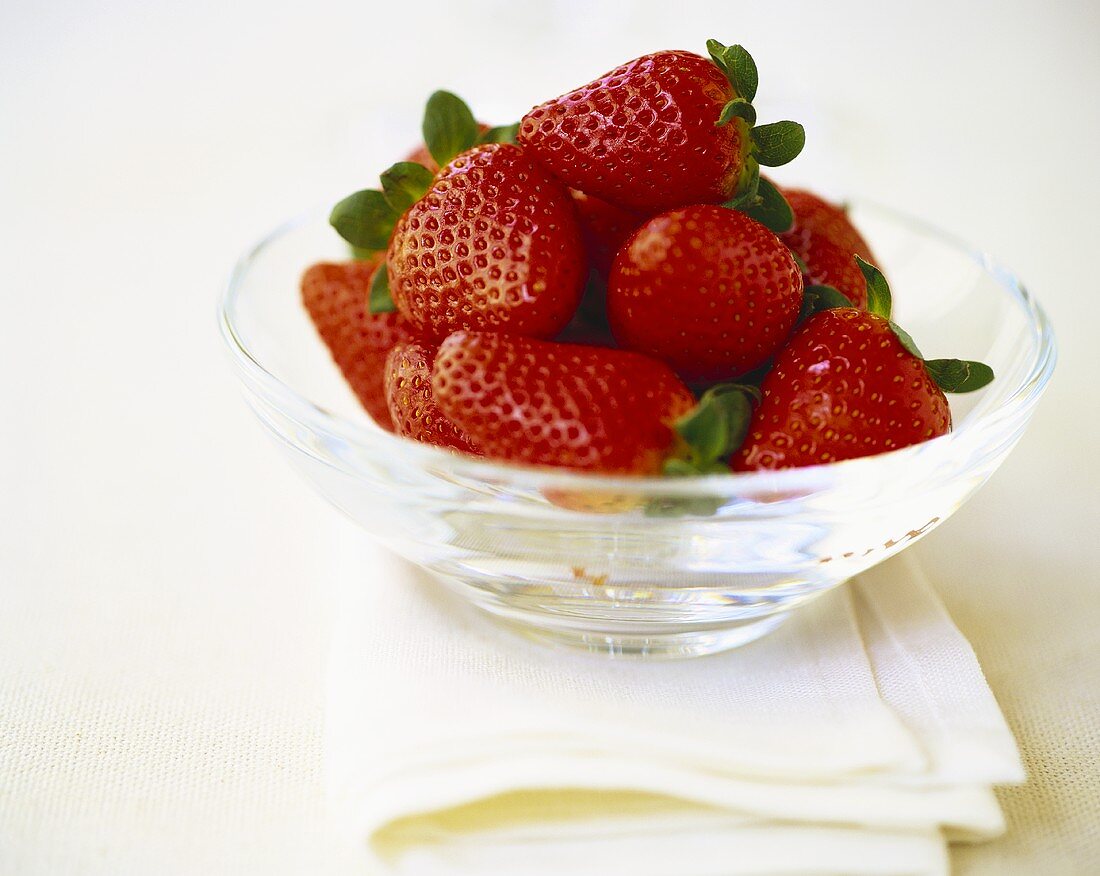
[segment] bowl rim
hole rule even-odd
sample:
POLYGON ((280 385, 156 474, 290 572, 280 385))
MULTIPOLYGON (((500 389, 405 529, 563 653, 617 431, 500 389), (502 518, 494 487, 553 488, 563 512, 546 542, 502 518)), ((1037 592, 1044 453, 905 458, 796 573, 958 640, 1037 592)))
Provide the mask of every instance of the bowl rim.
POLYGON ((1057 359, 1057 345, 1052 324, 1043 307, 1012 271, 987 252, 924 220, 866 198, 846 201, 857 209, 867 209, 907 225, 964 253, 996 281, 1023 311, 1037 343, 1025 374, 997 405, 966 420, 946 435, 915 445, 870 456, 798 468, 710 474, 686 478, 671 478, 661 475, 622 475, 496 462, 438 448, 390 433, 367 419, 358 423, 317 403, 272 373, 249 347, 234 323, 233 310, 252 264, 270 246, 289 233, 328 214, 328 206, 317 206, 298 214, 267 232, 241 254, 222 288, 217 305, 218 327, 240 377, 260 390, 285 413, 321 432, 361 447, 378 447, 389 455, 399 454, 439 475, 547 489, 642 492, 648 495, 713 495, 717 493, 816 489, 830 485, 841 471, 846 479, 872 477, 875 471, 920 458, 950 458, 955 444, 990 432, 1011 431, 1013 423, 1032 409, 1051 379, 1057 359))

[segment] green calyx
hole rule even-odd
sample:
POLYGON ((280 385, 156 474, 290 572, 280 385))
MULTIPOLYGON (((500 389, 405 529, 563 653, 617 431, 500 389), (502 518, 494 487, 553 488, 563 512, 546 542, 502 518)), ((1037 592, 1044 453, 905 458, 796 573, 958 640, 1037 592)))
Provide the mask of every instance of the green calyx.
MULTIPOLYGON (((380 175, 381 188, 358 191, 340 201, 332 210, 329 221, 340 236, 350 244, 354 258, 364 259, 387 249, 396 223, 405 212, 425 195, 435 179, 430 169, 416 162, 403 161, 395 164, 380 175)), ((519 124, 495 127, 482 133, 469 107, 457 95, 444 91, 437 91, 431 95, 426 105, 422 126, 424 141, 434 160, 442 167, 460 153, 478 144, 514 142, 519 124)), ((388 270, 383 264, 375 273, 371 286, 369 308, 371 313, 391 312, 396 309, 389 292, 388 270)))
MULTIPOLYGON (((394 228, 401 215, 427 192, 433 180, 431 172, 421 165, 413 162, 399 162, 381 174, 381 189, 356 192, 340 201, 332 210, 329 220, 339 235, 351 245, 357 258, 362 258, 387 249, 394 228)), ((386 265, 382 263, 375 272, 370 290, 369 311, 374 314, 394 311, 395 306, 389 293, 388 272, 386 265)))
POLYGON ((746 213, 778 234, 788 230, 793 222, 793 214, 778 190, 766 181, 760 181, 759 166, 776 167, 792 161, 801 151, 805 143, 805 131, 801 125, 792 121, 782 121, 758 126, 756 111, 752 104, 758 88, 758 73, 756 65, 750 54, 740 45, 727 46, 713 39, 707 41, 707 49, 713 61, 725 76, 734 92, 734 97, 722 107, 715 124, 720 127, 740 119, 749 138, 749 147, 744 158, 744 166, 734 197, 725 205, 746 213))
POLYGON ((748 432, 754 405, 760 398, 760 391, 752 385, 727 383, 715 386, 707 390, 693 409, 675 422, 674 428, 686 450, 686 455, 666 460, 663 472, 670 477, 729 472, 728 459, 742 444, 748 432))
POLYGON ((796 322, 796 327, 801 325, 814 314, 823 310, 837 308, 853 307, 852 302, 838 290, 831 286, 822 284, 805 286, 803 294, 803 300, 800 312, 796 322))
POLYGON ((885 277, 875 266, 856 255, 855 260, 866 281, 868 296, 868 311, 888 321, 891 329, 905 350, 922 361, 929 375, 942 391, 950 393, 965 393, 977 390, 991 383, 995 376, 992 368, 982 362, 953 359, 926 359, 910 335, 891 319, 892 295, 885 277))

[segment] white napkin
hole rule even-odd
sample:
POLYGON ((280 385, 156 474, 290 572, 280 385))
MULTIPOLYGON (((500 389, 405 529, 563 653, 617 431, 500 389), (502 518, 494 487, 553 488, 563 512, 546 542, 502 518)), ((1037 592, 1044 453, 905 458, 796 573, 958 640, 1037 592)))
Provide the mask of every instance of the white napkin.
POLYGON ((346 557, 331 664, 327 722, 327 771, 334 808, 383 872, 400 874, 635 874, 705 876, 744 874, 946 874, 946 839, 980 840, 998 835, 1005 827, 990 786, 1022 781, 1023 770, 1016 747, 972 653, 913 562, 902 556, 800 609, 777 632, 738 650, 702 659, 671 661, 616 660, 535 645, 493 624, 419 570, 363 542, 346 557))

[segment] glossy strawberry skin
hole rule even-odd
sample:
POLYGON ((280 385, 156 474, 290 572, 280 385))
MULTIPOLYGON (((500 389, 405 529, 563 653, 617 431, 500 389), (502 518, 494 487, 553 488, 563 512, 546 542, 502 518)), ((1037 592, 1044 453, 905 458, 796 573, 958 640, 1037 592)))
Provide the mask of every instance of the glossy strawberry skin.
POLYGON ((770 230, 741 213, 713 205, 697 205, 663 213, 647 221, 620 250, 612 269, 607 296, 608 314, 612 332, 621 345, 665 361, 685 379, 693 381, 729 379, 752 370, 769 359, 792 332, 804 296, 801 272, 788 250, 770 230))
POLYGON ((821 311, 805 322, 779 354, 762 387, 763 398, 752 419, 747 438, 732 460, 734 470, 778 469, 814 465, 876 454, 926 441, 951 431, 951 414, 946 397, 930 377, 922 361, 905 350, 885 318, 851 307, 821 311))
POLYGON ((395 345, 386 358, 384 384, 389 413, 397 434, 428 444, 478 455, 478 450, 470 439, 440 412, 432 394, 431 378, 435 352, 432 346, 422 342, 409 340, 395 345))
POLYGON ((543 338, 552 337, 568 323, 577 308, 588 271, 576 216, 567 191, 518 147, 510 144, 489 144, 464 152, 441 170, 428 193, 401 217, 393 232, 387 256, 391 294, 399 310, 418 331, 436 341, 459 329, 507 332, 543 338))
POLYGON ((386 357, 395 344, 413 338, 412 329, 399 313, 369 314, 368 299, 371 280, 381 258, 377 256, 372 259, 342 263, 321 263, 311 266, 303 275, 300 286, 303 303, 318 332, 351 388, 374 421, 390 432, 393 428, 383 384, 386 357))
POLYGON ((433 371, 432 386, 437 404, 444 415, 470 436, 487 456, 501 461, 611 473, 656 473, 677 442, 670 424, 695 405, 691 392, 664 364, 635 353, 542 341, 494 333, 458 333, 449 336, 439 348, 433 371))
POLYGON ((739 118, 719 128, 715 125, 723 107, 735 94, 720 69, 707 58, 685 51, 663 51, 638 58, 571 92, 532 109, 522 120, 517 141, 569 186, 627 209, 651 214, 683 205, 726 201, 735 190, 749 144, 746 126, 739 118))
POLYGON ((590 266, 606 279, 617 252, 643 222, 645 217, 637 213, 620 208, 608 202, 572 188, 570 192, 575 207, 586 252, 590 266))
POLYGON ((854 259, 857 254, 867 262, 877 264, 868 244, 851 222, 843 209, 805 190, 784 189, 783 193, 791 207, 795 217, 794 226, 780 237, 803 261, 807 269, 805 277, 807 284, 830 285, 842 293, 858 308, 867 309, 867 289, 866 282, 854 259))

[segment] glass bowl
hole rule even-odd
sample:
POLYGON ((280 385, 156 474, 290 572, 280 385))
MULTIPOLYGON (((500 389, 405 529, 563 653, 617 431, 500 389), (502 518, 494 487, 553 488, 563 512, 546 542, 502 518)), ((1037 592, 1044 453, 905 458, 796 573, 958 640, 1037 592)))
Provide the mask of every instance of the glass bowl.
POLYGON ((927 356, 978 359, 992 365, 998 378, 981 392, 951 397, 954 432, 926 443, 881 455, 803 469, 681 479, 605 476, 512 466, 468 458, 389 434, 372 423, 347 388, 299 302, 298 281, 304 269, 315 261, 346 259, 344 246, 318 211, 280 227, 241 257, 221 301, 220 323, 248 403, 294 464, 317 490, 385 545, 427 570, 486 611, 534 637, 605 653, 675 656, 712 653, 746 643, 777 627, 794 608, 913 544, 943 522, 991 475, 1021 436, 1053 371, 1056 354, 1052 329, 1042 309, 1010 272, 940 231, 876 205, 854 204, 851 212, 893 286, 896 320, 907 328, 927 356))

